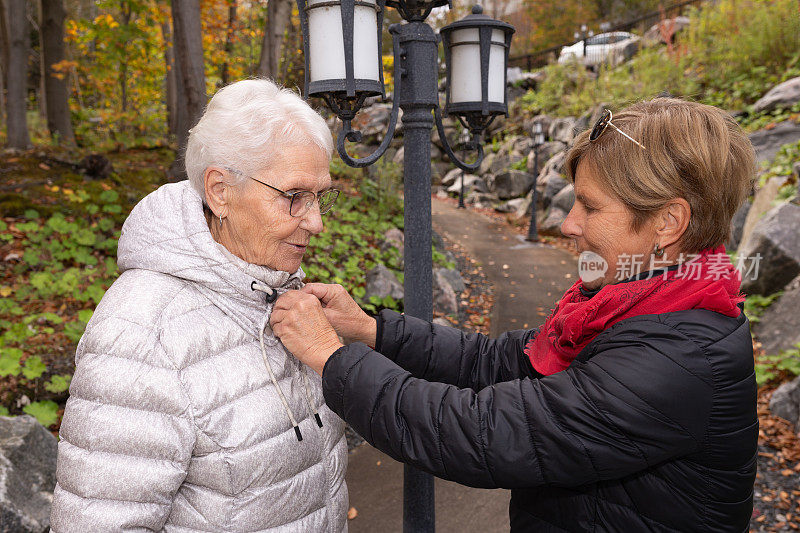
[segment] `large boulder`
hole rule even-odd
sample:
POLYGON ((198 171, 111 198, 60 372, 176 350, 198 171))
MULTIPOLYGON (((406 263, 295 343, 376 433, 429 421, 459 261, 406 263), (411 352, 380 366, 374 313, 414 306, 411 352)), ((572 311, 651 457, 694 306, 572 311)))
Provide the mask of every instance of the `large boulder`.
POLYGON ((50 525, 50 512, 56 479, 57 439, 32 417, 26 415, 17 417, 0 417, 0 530, 18 533, 41 533, 47 531, 50 525))
POLYGON ((760 321, 753 325, 753 332, 767 354, 777 354, 783 350, 791 349, 800 342, 800 276, 797 276, 785 289, 783 294, 766 309, 760 318, 760 321))
POLYGON ((551 207, 542 221, 538 225, 537 229, 539 233, 543 235, 556 236, 558 237, 563 236, 561 232, 561 226, 568 213, 558 207, 551 207))
POLYGON ((465 194, 468 194, 473 191, 482 192, 487 192, 488 188, 485 181, 477 175, 467 174, 462 176, 458 176, 452 185, 447 188, 448 193, 460 194, 462 181, 463 181, 465 194))
POLYGON ((659 43, 667 44, 664 38, 664 32, 673 34, 671 38, 674 43, 676 36, 690 25, 691 21, 689 17, 681 16, 664 20, 652 25, 643 35, 642 40, 643 46, 652 46, 659 43), (662 33, 662 27, 664 31, 662 33))
POLYGON ((533 173, 535 164, 538 164, 538 169, 542 169, 550 159, 561 152, 565 151, 567 147, 566 143, 558 141, 551 141, 545 143, 538 147, 535 151, 531 150, 528 155, 527 164, 528 173, 529 172, 533 173), (538 156, 538 161, 536 160, 536 156, 538 156))
POLYGON ((388 126, 392 107, 392 104, 375 104, 369 107, 362 108, 353 120, 352 126, 355 130, 359 130, 362 134, 365 140, 381 140, 388 130, 388 126))
POLYGON ((465 203, 468 205, 472 205, 477 208, 490 207, 499 202, 499 198, 495 194, 476 191, 472 191, 465 199, 465 203))
POLYGON ((555 172, 551 172, 543 178, 540 178, 540 184, 543 185, 543 189, 541 197, 541 205, 545 208, 549 207, 556 195, 568 185, 568 182, 559 174, 555 172))
POLYGON ((534 176, 526 172, 515 170, 511 170, 497 174, 490 183, 490 191, 495 193, 501 199, 507 199, 514 198, 525 195, 534 183, 534 176))
POLYGON ((757 223, 763 216, 766 213, 774 207, 774 203, 778 196, 779 190, 785 181, 785 177, 773 177, 763 186, 756 191, 753 202, 746 215, 743 224, 741 236, 739 242, 739 248, 747 248, 750 237, 757 223))
POLYGON ((457 178, 461 176, 464 171, 458 168, 454 168, 447 172, 443 177, 441 181, 441 185, 448 187, 454 184, 457 178))
POLYGON ((800 124, 794 122, 790 120, 786 120, 777 124, 774 128, 768 129, 763 129, 750 134, 749 138, 755 149, 758 162, 770 161, 774 158, 781 146, 800 140, 800 124))
POLYGON ((789 108, 795 104, 800 103, 800 77, 795 77, 777 85, 770 90, 760 99, 753 105, 753 111, 757 113, 768 112, 776 109, 789 108))
POLYGON ((456 314, 458 310, 458 303, 456 294, 453 288, 450 284, 445 276, 441 271, 443 269, 435 269, 433 273, 433 308, 438 311, 446 315, 456 314))
POLYGON ((465 290, 466 290, 466 283, 458 270, 454 269, 450 269, 442 267, 437 269, 438 274, 443 277, 452 288, 456 294, 459 294, 465 290))
POLYGON ((566 117, 564 118, 558 118, 553 120, 550 127, 548 136, 551 140, 555 140, 570 144, 575 136, 577 119, 570 117, 566 117))
POLYGON ((738 209, 734 215, 731 221, 730 237, 726 247, 731 250, 734 250, 738 248, 743 236, 745 222, 750 209, 753 203, 748 200, 743 203, 738 209))
POLYGON ((368 301, 373 295, 382 298, 390 296, 396 300, 402 300, 404 295, 403 285, 399 281, 394 273, 385 266, 380 263, 366 273, 366 288, 365 297, 368 301))
MULTIPOLYGON (((491 174, 496 174, 504 172, 512 168, 520 165, 520 163, 526 159, 527 155, 523 155, 519 153, 514 153, 504 154, 501 152, 492 159, 489 164, 486 173, 491 174)), ((483 164, 481 168, 483 169, 483 164)))
POLYGON ((546 164, 541 169, 538 180, 541 181, 542 177, 552 173, 565 174, 566 151, 563 151, 556 154, 548 160, 546 164))
POLYGON ((554 196, 551 203, 552 206, 568 212, 572 209, 575 200, 574 185, 569 183, 554 196))
POLYGON ((773 392, 769 404, 770 410, 774 416, 780 417, 790 422, 797 430, 799 426, 798 421, 800 418, 800 376, 791 381, 783 384, 773 392))
POLYGON ((800 273, 800 206, 787 202, 777 206, 767 213, 758 221, 746 246, 741 246, 737 254, 747 269, 744 273, 741 289, 748 294, 770 295, 782 289, 800 273))

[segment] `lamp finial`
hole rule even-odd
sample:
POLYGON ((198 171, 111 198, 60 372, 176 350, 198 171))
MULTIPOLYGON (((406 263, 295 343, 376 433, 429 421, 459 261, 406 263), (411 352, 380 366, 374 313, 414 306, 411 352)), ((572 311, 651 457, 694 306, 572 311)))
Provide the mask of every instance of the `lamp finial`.
POLYGON ((473 6, 472 10, 472 14, 477 15, 479 15, 483 13, 483 8, 481 5, 477 4, 473 6))

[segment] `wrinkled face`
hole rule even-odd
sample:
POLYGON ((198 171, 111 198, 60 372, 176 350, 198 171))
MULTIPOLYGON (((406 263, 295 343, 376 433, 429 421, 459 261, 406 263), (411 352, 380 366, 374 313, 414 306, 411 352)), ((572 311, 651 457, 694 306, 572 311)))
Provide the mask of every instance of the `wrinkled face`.
MULTIPOLYGON (((252 179, 247 179, 241 186, 232 188, 228 215, 223 224, 223 232, 229 235, 228 243, 223 242, 230 251, 248 262, 291 273, 298 269, 311 236, 319 233, 324 229, 317 201, 302 217, 291 217, 290 212, 290 199, 252 179)), ((256 173, 252 177, 286 192, 295 192, 305 190, 319 193, 331 187, 328 156, 323 150, 313 145, 296 145, 286 147, 269 168, 256 173)))
POLYGON ((601 256, 608 266, 605 275, 588 283, 584 277, 584 287, 590 290, 597 289, 607 284, 612 284, 641 271, 649 270, 654 245, 658 242, 654 219, 652 223, 647 223, 638 233, 632 230, 632 214, 624 204, 616 196, 604 190, 593 175, 590 165, 580 161, 577 168, 575 178, 575 203, 561 226, 561 230, 564 235, 574 240, 579 252, 591 251, 601 256), (637 271, 633 270, 637 255, 643 264, 637 271))

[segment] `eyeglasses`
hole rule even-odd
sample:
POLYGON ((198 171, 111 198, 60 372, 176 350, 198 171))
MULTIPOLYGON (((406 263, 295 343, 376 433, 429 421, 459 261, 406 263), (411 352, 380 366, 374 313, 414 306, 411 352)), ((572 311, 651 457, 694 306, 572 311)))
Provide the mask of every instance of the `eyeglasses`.
POLYGON ((310 191, 300 191, 292 193, 284 191, 235 169, 227 167, 222 167, 226 170, 232 173, 240 175, 258 182, 281 194, 281 195, 290 200, 289 214, 293 217, 301 217, 305 215, 314 204, 318 200, 320 214, 323 215, 329 211, 338 198, 340 191, 333 188, 317 193, 310 191))
POLYGON ((612 118, 612 111, 605 109, 591 131, 589 138, 591 142, 595 142, 605 131, 608 126, 610 126, 625 137, 627 138, 643 149, 647 150, 644 146, 622 131, 611 122, 612 118))

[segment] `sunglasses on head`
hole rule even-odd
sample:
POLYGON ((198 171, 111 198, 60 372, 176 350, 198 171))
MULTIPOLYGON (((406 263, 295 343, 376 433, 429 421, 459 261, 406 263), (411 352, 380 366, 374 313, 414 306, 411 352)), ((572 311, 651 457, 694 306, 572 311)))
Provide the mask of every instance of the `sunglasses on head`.
POLYGON ((589 138, 591 142, 595 142, 606 130, 608 126, 610 126, 622 135, 637 145, 641 148, 647 150, 644 146, 622 131, 611 122, 612 118, 612 112, 606 108, 592 129, 589 138))

